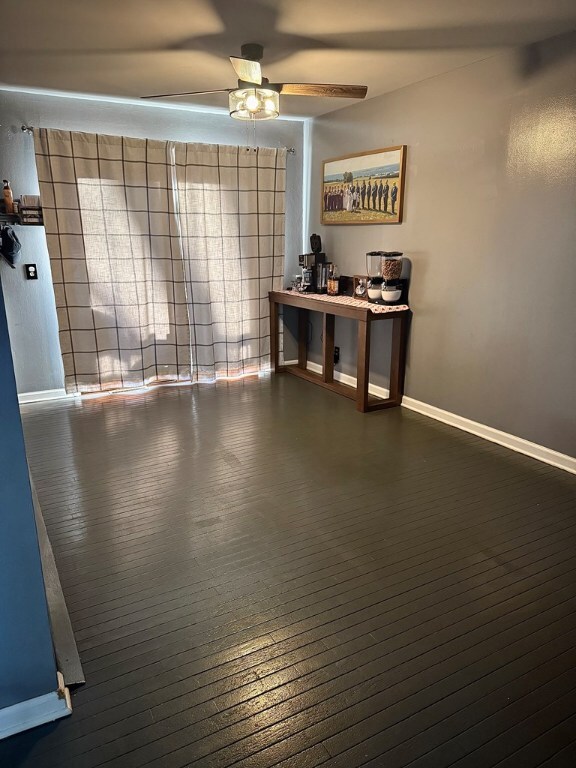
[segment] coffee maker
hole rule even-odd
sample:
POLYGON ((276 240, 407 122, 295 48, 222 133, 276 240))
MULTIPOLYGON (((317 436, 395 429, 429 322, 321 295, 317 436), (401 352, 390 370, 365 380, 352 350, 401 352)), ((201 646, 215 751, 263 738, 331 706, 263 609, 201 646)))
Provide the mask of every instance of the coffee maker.
POLYGON ((302 269, 301 292, 327 293, 327 285, 330 263, 326 261, 326 255, 321 250, 321 240, 320 236, 316 234, 312 234, 310 240, 312 251, 313 252, 299 255, 299 265, 302 269))
POLYGON ((315 261, 314 254, 301 254, 299 257, 299 265, 301 269, 301 275, 300 290, 303 292, 314 292, 315 288, 315 261))

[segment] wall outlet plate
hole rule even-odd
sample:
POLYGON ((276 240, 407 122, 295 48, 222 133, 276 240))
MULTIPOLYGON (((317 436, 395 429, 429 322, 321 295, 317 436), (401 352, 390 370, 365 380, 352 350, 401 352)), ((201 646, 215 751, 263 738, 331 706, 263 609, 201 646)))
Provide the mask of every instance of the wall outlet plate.
POLYGON ((38 272, 36 264, 25 264, 24 266, 26 277, 26 279, 30 280, 34 280, 38 279, 38 272))

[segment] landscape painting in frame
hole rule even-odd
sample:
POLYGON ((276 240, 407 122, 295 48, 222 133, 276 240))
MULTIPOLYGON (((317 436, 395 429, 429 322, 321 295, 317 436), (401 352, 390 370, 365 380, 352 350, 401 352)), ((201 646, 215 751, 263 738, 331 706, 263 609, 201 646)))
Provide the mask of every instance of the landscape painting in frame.
POLYGON ((406 146, 396 146, 323 161, 322 209, 322 224, 396 224, 402 221, 405 168, 406 146))

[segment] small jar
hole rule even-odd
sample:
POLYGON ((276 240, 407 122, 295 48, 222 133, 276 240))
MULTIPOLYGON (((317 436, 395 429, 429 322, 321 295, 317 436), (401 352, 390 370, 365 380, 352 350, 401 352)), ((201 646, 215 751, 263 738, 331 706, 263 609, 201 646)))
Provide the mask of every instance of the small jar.
POLYGON ((383 279, 387 281, 392 280, 396 280, 401 277, 402 269, 403 254, 399 252, 386 252, 382 254, 381 265, 381 272, 383 279))
POLYGON ((339 294, 339 269, 335 264, 331 264, 329 268, 329 272, 327 280, 327 293, 334 296, 339 294))

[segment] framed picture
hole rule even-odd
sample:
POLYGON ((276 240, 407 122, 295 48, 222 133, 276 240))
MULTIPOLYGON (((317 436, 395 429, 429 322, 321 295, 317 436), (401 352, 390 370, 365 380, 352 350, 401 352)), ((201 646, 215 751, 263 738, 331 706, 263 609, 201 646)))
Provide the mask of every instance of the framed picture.
POLYGON ((367 288, 367 284, 368 280, 367 276, 361 275, 353 275, 353 298, 361 300, 368 300, 367 288))
POLYGON ((401 224, 402 218, 405 171, 406 145, 359 153, 324 161, 323 166, 322 201, 322 224, 401 224))

